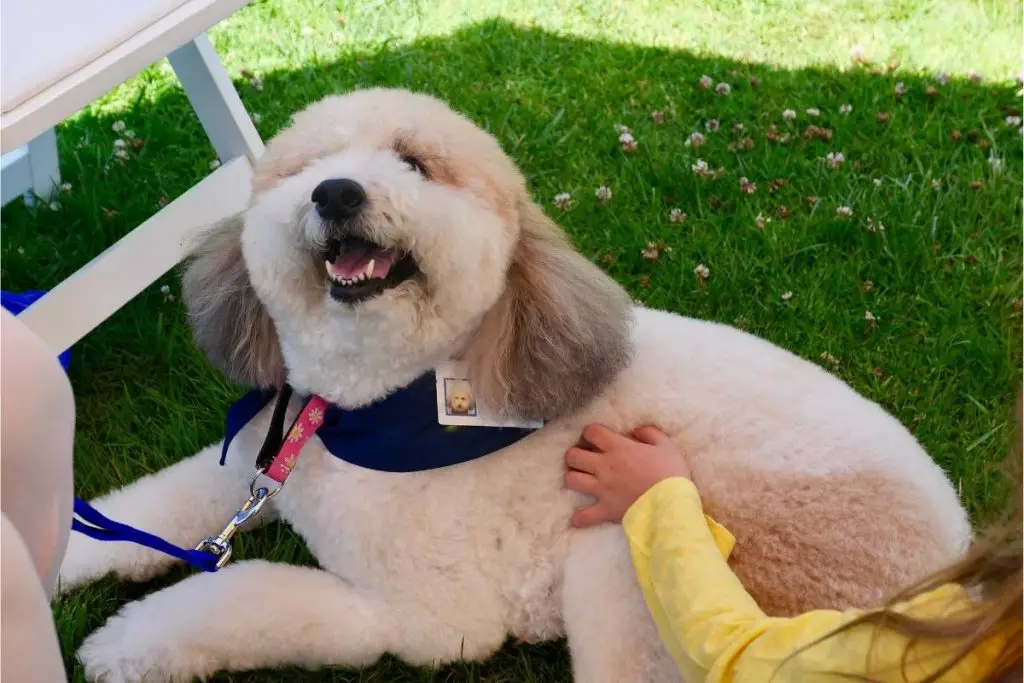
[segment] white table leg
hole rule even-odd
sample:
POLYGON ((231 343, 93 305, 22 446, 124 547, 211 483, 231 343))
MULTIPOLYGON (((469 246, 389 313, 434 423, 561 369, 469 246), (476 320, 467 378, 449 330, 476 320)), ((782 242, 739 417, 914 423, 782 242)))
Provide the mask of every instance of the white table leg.
POLYGON ((28 143, 28 154, 32 179, 32 189, 37 196, 48 201, 60 187, 60 176, 56 134, 54 128, 50 128, 32 141, 28 143))
POLYGON ((26 202, 32 204, 34 197, 30 192, 49 202, 60 183, 60 177, 55 130, 51 128, 27 144, 3 155, 0 165, 2 176, 0 183, 2 187, 2 205, 22 195, 26 202))
POLYGON ((223 163, 243 155, 253 162, 263 153, 264 145, 208 37, 204 33, 170 54, 168 58, 219 158, 223 163))

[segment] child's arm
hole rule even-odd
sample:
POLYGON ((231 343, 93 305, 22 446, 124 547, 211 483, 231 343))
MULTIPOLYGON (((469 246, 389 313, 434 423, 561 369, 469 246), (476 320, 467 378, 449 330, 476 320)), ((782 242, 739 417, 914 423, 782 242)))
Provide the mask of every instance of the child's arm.
MULTIPOLYGON (((732 538, 704 515, 701 502, 681 455, 664 435, 648 428, 635 432, 640 443, 599 428, 586 431, 583 436, 603 452, 572 450, 566 455, 570 470, 566 483, 597 498, 597 503, 578 512, 573 522, 578 526, 622 519, 642 592, 662 639, 688 682, 783 683, 850 680, 849 675, 870 675, 877 681, 916 681, 944 664, 951 652, 949 643, 920 643, 913 649, 903 679, 903 654, 909 644, 906 637, 865 624, 831 636, 836 628, 862 614, 858 611, 814 611, 790 619, 766 617, 725 562, 732 538), (791 654, 825 636, 830 637, 790 658, 791 654)), ((922 596, 902 608, 918 616, 935 616, 965 602, 961 589, 953 587, 922 596)), ((985 653, 979 651, 942 682, 980 680, 985 653)))

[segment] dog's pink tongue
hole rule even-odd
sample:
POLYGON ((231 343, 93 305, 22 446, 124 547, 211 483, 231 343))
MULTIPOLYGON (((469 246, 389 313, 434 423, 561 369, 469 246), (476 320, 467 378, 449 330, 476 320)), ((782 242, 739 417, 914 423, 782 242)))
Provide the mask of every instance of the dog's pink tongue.
POLYGON ((363 274, 373 278, 386 278, 392 264, 392 260, 390 254, 384 250, 366 247, 357 247, 340 255, 331 265, 331 274, 340 279, 354 279, 363 274), (372 260, 373 264, 372 271, 370 264, 372 260))

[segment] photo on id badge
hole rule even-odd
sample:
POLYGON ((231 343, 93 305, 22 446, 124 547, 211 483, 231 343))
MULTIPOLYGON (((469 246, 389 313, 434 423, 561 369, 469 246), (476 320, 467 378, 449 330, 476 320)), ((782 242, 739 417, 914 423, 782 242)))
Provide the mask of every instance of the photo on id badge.
POLYGON ((455 417, 477 417, 476 403, 472 393, 471 387, 467 379, 457 378, 444 378, 445 411, 448 416, 455 417))

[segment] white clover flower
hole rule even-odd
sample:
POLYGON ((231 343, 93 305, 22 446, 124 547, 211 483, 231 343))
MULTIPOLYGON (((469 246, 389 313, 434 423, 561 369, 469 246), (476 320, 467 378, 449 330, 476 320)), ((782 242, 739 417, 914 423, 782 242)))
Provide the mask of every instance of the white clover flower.
POLYGON ((945 72, 941 72, 936 75, 936 82, 943 86, 947 85, 950 79, 949 74, 945 72))
POLYGON ((741 177, 739 180, 740 189, 742 193, 747 194, 754 194, 757 188, 756 183, 751 181, 745 177, 741 177))
POLYGON ((840 105, 839 110, 840 114, 845 115, 849 115, 852 111, 852 105, 848 103, 840 105))
POLYGON ((823 352, 820 356, 822 360, 823 360, 833 367, 838 367, 840 363, 839 359, 827 352, 823 352))
POLYGON ((1004 168, 1004 162, 1003 158, 994 155, 991 152, 988 158, 988 162, 991 168, 994 173, 1001 173, 1004 168))
POLYGON ((631 134, 631 129, 625 125, 616 123, 618 124, 614 124, 614 128, 616 132, 620 135, 625 134, 631 134))
POLYGON ((694 269, 694 273, 699 279, 703 281, 708 279, 710 275, 710 269, 706 265, 702 264, 698 264, 694 269))
POLYGON ((817 108, 811 107, 813 108, 808 108, 806 111, 807 115, 811 117, 818 117, 820 114, 820 110, 817 108))
POLYGON ((834 170, 840 168, 845 160, 845 158, 842 152, 829 152, 826 157, 826 163, 829 168, 834 170))
POLYGON ((1014 115, 1010 115, 1005 118, 1005 122, 1007 126, 1012 127, 1020 127, 1022 124, 1022 117, 1014 115))
POLYGON ((595 194, 596 198, 601 201, 606 201, 610 200, 612 196, 612 192, 610 188, 602 185, 595 189, 595 194))
POLYGON ((262 122, 262 117, 260 113, 253 112, 250 117, 254 125, 258 125, 262 122))
POLYGON ((706 90, 711 88, 714 82, 710 76, 706 75, 702 75, 699 80, 699 84, 700 88, 706 90))
POLYGON ((873 182, 876 187, 881 187, 883 184, 883 178, 879 177, 880 178, 875 178, 874 177, 873 182))
POLYGON ((114 151, 114 157, 121 160, 127 160, 130 156, 127 150, 123 148, 116 148, 114 151))
POLYGON ((619 141, 624 151, 631 152, 635 152, 637 149, 637 143, 634 137, 629 132, 624 132, 619 137, 619 141))
POLYGON ((722 82, 715 86, 716 93, 722 96, 728 96, 731 92, 731 87, 728 83, 722 82))
POLYGON ((112 125, 112 130, 119 134, 123 132, 126 128, 126 123, 122 120, 116 120, 112 125))
POLYGON ((706 130, 711 133, 717 132, 720 128, 720 122, 716 119, 711 119, 706 122, 705 125, 706 130))
POLYGON ((698 159, 695 163, 691 165, 691 169, 694 174, 700 177, 705 177, 710 174, 710 170, 708 164, 702 159, 698 159))
POLYGON ((127 143, 126 144, 125 140, 119 138, 114 141, 113 146, 117 149, 121 149, 125 148, 127 143))
POLYGON ((166 284, 165 284, 160 287, 160 292, 165 295, 170 294, 170 286, 166 284))
POLYGON ((872 322, 877 321, 876 316, 869 310, 865 310, 864 317, 865 321, 872 322))
POLYGON ((72 184, 69 182, 63 182, 60 188, 62 192, 67 193, 68 193, 72 191, 72 184))
POLYGON ((848 206, 841 206, 836 209, 837 216, 844 218, 852 217, 853 213, 852 208, 848 206))
POLYGON ((894 89, 894 93, 897 97, 901 97, 906 94, 906 85, 901 81, 895 84, 894 89))
POLYGON ((705 136, 698 132, 692 132, 683 144, 687 147, 692 147, 696 149, 700 148, 705 142, 705 136))
POLYGON ((785 109, 782 113, 782 119, 789 121, 796 119, 796 112, 792 109, 785 109))
POLYGON ((672 208, 669 213, 669 223, 682 223, 686 220, 687 216, 681 209, 677 208, 672 208))
POLYGON ((657 125, 662 125, 665 121, 665 117, 663 112, 659 110, 651 111, 651 117, 653 122, 657 125))
POLYGON ((660 255, 660 251, 658 247, 655 243, 648 243, 646 247, 640 251, 643 259, 648 260, 657 260, 660 255))
POLYGON ((793 297, 793 292, 791 291, 786 291, 781 295, 781 299, 784 301, 788 301, 792 299, 793 297))
POLYGON ((567 209, 570 205, 572 200, 571 198, 571 194, 567 192, 563 192, 555 195, 553 199, 554 203, 558 208, 563 210, 567 209))
POLYGON ((62 208, 60 203, 56 201, 53 201, 49 203, 49 207, 51 211, 58 211, 62 208))

